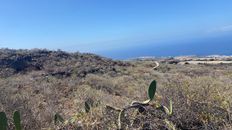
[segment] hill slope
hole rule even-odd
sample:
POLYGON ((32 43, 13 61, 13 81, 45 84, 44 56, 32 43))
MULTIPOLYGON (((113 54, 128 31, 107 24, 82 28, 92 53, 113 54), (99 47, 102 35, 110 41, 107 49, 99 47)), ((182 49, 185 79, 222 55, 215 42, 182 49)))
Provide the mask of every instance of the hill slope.
MULTIPOLYGON (((122 108, 128 105, 133 101, 143 101, 147 99, 147 89, 150 82, 155 79, 158 84, 156 99, 146 110, 146 113, 138 114, 135 109, 127 112, 126 121, 122 123, 129 129, 171 129, 165 119, 172 123, 178 129, 228 129, 232 126, 231 122, 232 80, 232 68, 231 64, 206 65, 182 64, 174 64, 168 59, 159 59, 160 67, 155 70, 152 69, 155 64, 154 59, 146 60, 116 61, 91 54, 72 53, 68 53, 60 51, 36 50, 15 50, 1 49, 0 54, 0 111, 4 111, 10 116, 14 110, 19 110, 22 116, 22 122, 25 129, 91 129, 117 129, 118 112, 115 108, 122 108), (155 105, 160 104, 167 106, 170 98, 173 102, 173 115, 169 116, 163 114, 156 110, 155 105), (64 125, 55 125, 53 121, 55 113, 59 113, 65 119, 69 119, 70 122, 64 125), (85 103, 91 104, 91 113, 85 113, 85 103)), ((11 129, 14 126, 10 125, 11 129)))

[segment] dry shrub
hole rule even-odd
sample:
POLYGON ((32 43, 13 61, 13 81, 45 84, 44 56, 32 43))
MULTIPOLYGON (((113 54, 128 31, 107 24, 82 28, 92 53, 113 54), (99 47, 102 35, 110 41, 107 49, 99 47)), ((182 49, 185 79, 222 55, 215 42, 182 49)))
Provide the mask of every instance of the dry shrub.
POLYGON ((0 75, 4 75, 5 77, 0 78, 0 110, 6 112, 8 116, 12 114, 14 110, 19 110, 22 116, 22 122, 25 129, 78 129, 117 129, 117 119, 118 111, 107 107, 110 106, 118 108, 122 108, 130 103, 134 100, 143 101, 147 98, 147 88, 150 82, 155 79, 158 82, 157 95, 163 98, 158 102, 168 107, 168 102, 171 98, 173 102, 173 115, 169 117, 160 113, 151 107, 143 114, 138 114, 136 110, 127 111, 127 119, 124 123, 128 125, 128 129, 170 129, 165 121, 165 119, 172 123, 178 129, 194 129, 211 130, 231 129, 232 123, 231 118, 232 104, 232 65, 185 65, 161 63, 161 67, 154 71, 152 68, 156 62, 152 61, 115 61, 90 54, 83 54, 77 53, 69 54, 61 51, 57 52, 44 50, 26 51, 11 51, 7 50, 1 54, 2 60, 9 58, 13 59, 19 56, 30 55, 34 58, 33 64, 28 61, 27 65, 36 65, 40 63, 42 69, 26 69, 19 73, 16 73, 13 68, 8 68, 5 66, 0 66, 0 75), (54 113, 59 113, 67 120, 75 118, 74 122, 61 126, 55 126, 53 120, 54 113), (85 101, 92 105, 89 113, 85 113, 85 101))

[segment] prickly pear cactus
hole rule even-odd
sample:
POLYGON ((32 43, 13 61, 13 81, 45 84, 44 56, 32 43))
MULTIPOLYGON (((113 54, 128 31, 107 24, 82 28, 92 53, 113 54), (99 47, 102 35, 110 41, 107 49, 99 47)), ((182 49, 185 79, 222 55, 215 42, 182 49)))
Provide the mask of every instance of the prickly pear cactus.
POLYGON ((4 112, 0 112, 0 130, 7 130, 7 118, 5 113, 4 112))
POLYGON ((15 111, 13 117, 15 128, 17 130, 21 130, 21 124, 20 113, 17 111, 15 111))

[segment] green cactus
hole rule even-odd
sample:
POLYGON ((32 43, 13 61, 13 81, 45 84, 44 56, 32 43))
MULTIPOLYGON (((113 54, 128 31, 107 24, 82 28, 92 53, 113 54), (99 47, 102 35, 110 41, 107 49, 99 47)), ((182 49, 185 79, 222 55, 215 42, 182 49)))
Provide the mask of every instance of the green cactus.
POLYGON ((150 84, 148 90, 148 95, 149 99, 141 103, 143 104, 147 104, 154 99, 154 98, 156 91, 156 82, 154 79, 150 84))
POLYGON ((148 91, 148 95, 150 99, 150 101, 153 100, 156 92, 156 82, 154 79, 150 84, 148 91))
POLYGON ((141 103, 136 101, 131 103, 133 104, 131 105, 135 104, 141 104, 146 105, 151 101, 154 99, 156 91, 157 84, 155 80, 153 80, 150 84, 148 89, 148 93, 147 91, 149 99, 145 101, 144 101, 141 103))
POLYGON ((0 112, 0 130, 7 130, 8 123, 7 122, 7 118, 5 112, 0 112))
POLYGON ((149 102, 153 100, 156 92, 156 82, 154 79, 150 84, 148 90, 148 95, 149 99, 143 102, 133 101, 130 106, 123 108, 120 112, 118 118, 118 125, 119 129, 122 129, 123 127, 121 124, 122 119, 124 116, 126 110, 133 108, 138 108, 136 109, 143 108, 143 106, 145 106, 149 105, 149 102))
POLYGON ((21 130, 21 124, 20 113, 17 111, 15 111, 13 117, 15 128, 17 130, 21 130))
MULTIPOLYGON (((149 99, 143 102, 134 101, 128 106, 122 109, 121 110, 118 117, 118 127, 119 129, 123 129, 126 127, 124 126, 123 126, 121 122, 124 117, 125 111, 129 110, 127 109, 135 108, 139 110, 142 108, 142 113, 145 109, 145 107, 149 105, 149 102, 153 100, 155 96, 157 85, 156 81, 154 79, 150 84, 149 88, 148 89, 148 95, 149 99)), ((169 115, 172 115, 173 112, 172 107, 172 100, 170 100, 169 105, 169 110, 166 106, 162 105, 159 105, 161 106, 156 109, 160 109, 164 112, 169 115)))

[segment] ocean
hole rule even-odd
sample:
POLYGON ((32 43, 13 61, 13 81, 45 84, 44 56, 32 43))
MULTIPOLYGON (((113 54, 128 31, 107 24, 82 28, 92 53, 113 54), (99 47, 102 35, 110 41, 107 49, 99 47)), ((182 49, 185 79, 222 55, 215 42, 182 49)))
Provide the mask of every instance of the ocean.
POLYGON ((177 41, 173 43, 147 43, 145 44, 141 43, 140 46, 125 48, 117 49, 109 51, 101 52, 97 53, 105 57, 109 57, 110 58, 123 60, 136 58, 139 57, 151 56, 154 57, 170 57, 188 55, 204 56, 211 55, 232 55, 232 35, 224 35, 226 36, 222 36, 202 38, 186 41, 177 42, 179 41, 177 41))

